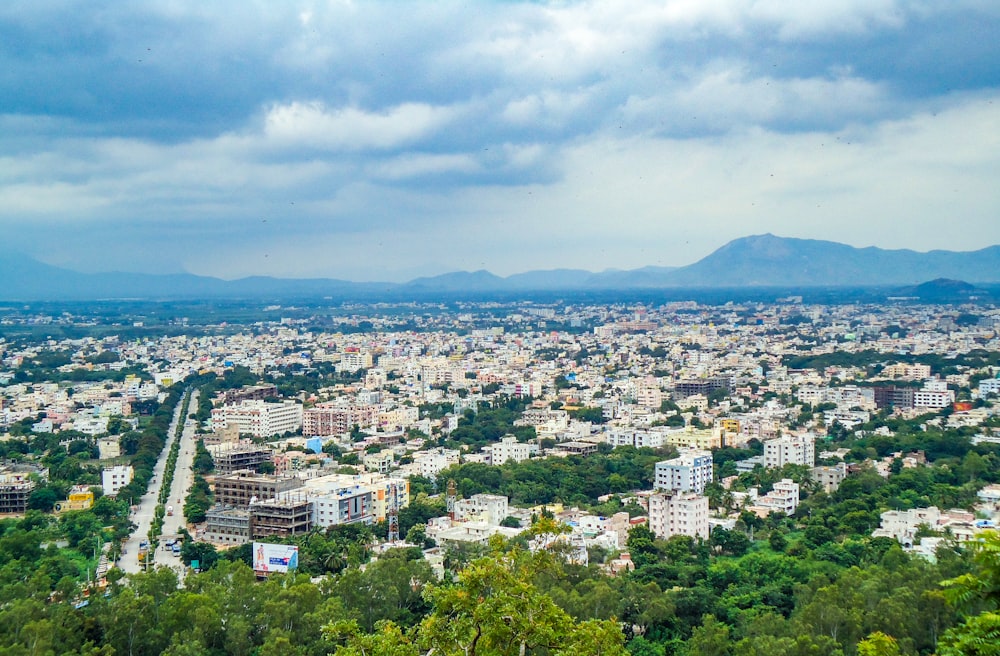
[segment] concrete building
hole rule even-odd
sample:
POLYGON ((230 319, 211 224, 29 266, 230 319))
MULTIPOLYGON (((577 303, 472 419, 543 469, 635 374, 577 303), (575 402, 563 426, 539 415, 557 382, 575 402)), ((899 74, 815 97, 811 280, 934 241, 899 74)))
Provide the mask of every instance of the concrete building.
POLYGON ((508 461, 520 462, 531 457, 531 445, 518 442, 516 436, 512 435, 506 435, 502 437, 500 442, 485 446, 483 449, 487 456, 487 462, 492 465, 498 466, 503 464, 508 461))
POLYGON ((847 477, 847 467, 845 463, 841 462, 834 466, 822 466, 814 467, 811 471, 811 478, 819 484, 825 492, 829 494, 834 492, 838 489, 840 484, 847 477))
POLYGON ((791 516, 795 513, 800 499, 800 492, 799 485, 790 479, 783 479, 773 485, 772 491, 765 495, 757 498, 750 510, 763 517, 773 512, 791 516))
POLYGON ((788 436, 764 441, 764 463, 766 468, 780 468, 787 464, 793 464, 811 467, 815 466, 815 438, 810 435, 797 436, 788 436))
POLYGON ((130 465, 119 465, 109 468, 105 468, 102 473, 102 486, 104 494, 108 496, 115 496, 121 488, 130 483, 134 477, 134 468, 130 465))
POLYGON ((11 514, 21 514, 26 512, 29 497, 36 487, 35 482, 25 474, 0 472, 0 515, 11 514))
POLYGON ((355 425, 362 429, 371 427, 377 424, 379 413, 377 406, 346 406, 330 404, 320 404, 315 407, 305 410, 303 414, 303 434, 309 436, 319 436, 338 435, 350 432, 355 425))
POLYGON ((300 491, 282 493, 279 497, 257 502, 251 505, 249 509, 249 522, 251 538, 256 539, 272 536, 287 537, 306 534, 311 529, 313 516, 312 505, 300 491))
POLYGON ((324 493, 310 491, 308 498, 312 507, 312 525, 319 528, 324 528, 332 526, 358 523, 371 524, 375 522, 373 498, 374 494, 371 488, 361 485, 330 488, 324 493))
POLYGON ((303 414, 302 404, 292 401, 285 401, 278 403, 271 403, 261 400, 248 400, 214 409, 212 413, 212 428, 225 428, 235 424, 241 434, 247 434, 256 437, 269 437, 297 431, 302 428, 303 414))
POLYGON ((677 535, 685 535, 705 539, 709 538, 709 503, 707 497, 691 492, 672 492, 664 494, 654 494, 649 497, 649 516, 650 528, 657 537, 664 539, 677 535))
POLYGON ((214 460, 216 471, 221 474, 229 474, 243 470, 256 470, 261 463, 270 462, 274 452, 268 447, 244 443, 222 444, 217 447, 210 449, 214 460))
POLYGON ((283 493, 303 487, 303 481, 295 477, 281 477, 270 475, 259 474, 251 470, 240 470, 224 475, 220 475, 215 478, 214 491, 216 504, 241 509, 247 509, 252 499, 260 501, 274 498, 283 493))
POLYGON ((205 527, 201 537, 205 541, 217 544, 234 546, 244 544, 250 541, 250 512, 244 508, 235 508, 217 504, 206 512, 205 527))
POLYGON ((460 520, 484 523, 493 526, 498 526, 509 514, 508 498, 505 496, 485 494, 477 494, 467 499, 458 499, 455 504, 455 519, 460 520))
POLYGON ((711 452, 699 450, 693 450, 681 454, 676 458, 656 463, 655 472, 654 487, 659 490, 669 490, 701 494, 704 490, 706 484, 713 480, 713 461, 711 452))

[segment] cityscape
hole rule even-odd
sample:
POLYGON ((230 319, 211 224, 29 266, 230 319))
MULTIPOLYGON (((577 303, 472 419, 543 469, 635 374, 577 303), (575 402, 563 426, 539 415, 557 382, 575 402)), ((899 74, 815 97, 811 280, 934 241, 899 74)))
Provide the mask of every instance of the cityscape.
POLYGON ((1000 4, 976 0, 930 3, 913 0, 511 0, 487 2, 304 0, 277 3, 8 0, 0 8, 0 651, 13 656, 1000 656, 1000 4))
MULTIPOLYGON (((766 613, 786 631, 801 630, 815 604, 802 590, 816 573, 786 571, 784 583, 760 580, 751 603, 709 585, 722 567, 820 567, 825 576, 886 576, 887 558, 931 580, 899 580, 882 595, 938 594, 940 579, 971 568, 970 549, 1000 521, 1000 310, 991 304, 813 304, 793 295, 770 302, 615 304, 477 301, 245 307, 240 322, 212 320, 201 306, 180 317, 158 302, 101 303, 72 312, 11 305, 0 308, 2 467, 0 486, 8 572, 39 558, 47 563, 30 586, 52 586, 50 602, 107 617, 156 579, 170 588, 161 604, 216 573, 242 571, 265 587, 286 576, 338 608, 295 639, 333 651, 353 645, 386 622, 401 627, 430 611, 427 596, 491 553, 527 560, 517 567, 551 567, 582 590, 536 592, 580 622, 607 621, 621 630, 611 641, 657 652, 661 639, 686 640, 687 648, 730 631, 708 609, 766 613), (373 602, 346 587, 391 585, 401 575, 408 581, 406 595, 373 602), (338 648, 329 635, 335 621, 355 622, 338 648), (606 595, 594 617, 575 604, 596 604, 594 584, 606 595), (642 607, 628 610, 626 594, 646 594, 642 607), (694 592, 711 596, 684 610, 694 592), (95 591, 110 598, 93 607, 95 591)), ((938 638, 917 623, 906 633, 876 617, 836 620, 852 631, 858 650, 884 636, 930 651, 938 638)), ((845 642, 814 633, 809 643, 839 650, 845 642)), ((755 649, 756 637, 732 638, 733 649, 755 649)), ((960 617, 951 610, 937 629, 944 634, 960 617)), ((835 577, 812 594, 830 594, 841 585, 835 577)), ((122 646, 109 625, 105 644, 122 646)))

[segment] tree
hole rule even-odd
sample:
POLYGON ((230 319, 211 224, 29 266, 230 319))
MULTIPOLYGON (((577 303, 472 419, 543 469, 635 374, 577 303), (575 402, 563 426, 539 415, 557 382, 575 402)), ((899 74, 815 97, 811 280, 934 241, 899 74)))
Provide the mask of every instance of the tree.
POLYGON ((617 622, 593 620, 576 622, 532 583, 536 576, 553 561, 544 554, 534 556, 519 550, 502 551, 499 543, 494 543, 491 555, 476 560, 459 573, 454 585, 426 586, 424 597, 434 609, 412 632, 406 632, 393 622, 384 622, 376 625, 374 633, 362 633, 356 621, 335 621, 324 627, 324 634, 330 639, 341 643, 334 654, 341 656, 358 656, 370 654, 386 654, 392 656, 417 656, 421 654, 476 656, 504 656, 542 652, 557 656, 577 656, 584 654, 599 656, 627 656, 623 643, 623 635, 617 622))
POLYGON ((729 627, 715 618, 715 616, 709 614, 704 616, 702 624, 693 630, 691 638, 688 642, 689 653, 701 656, 726 656, 730 653, 729 646, 729 627))
POLYGON ((979 614, 968 617, 964 623, 947 631, 941 641, 940 656, 1000 656, 1000 613, 996 612, 1000 604, 1000 533, 992 531, 978 535, 979 539, 968 544, 977 570, 943 582, 948 600, 960 609, 974 612, 978 610, 979 614))
POLYGON ((858 643, 858 656, 898 656, 900 652, 896 640, 892 637, 881 632, 874 632, 865 639, 858 643))
POLYGON ((60 496, 50 487, 46 486, 35 489, 30 494, 28 500, 28 508, 41 511, 48 512, 52 511, 60 496))

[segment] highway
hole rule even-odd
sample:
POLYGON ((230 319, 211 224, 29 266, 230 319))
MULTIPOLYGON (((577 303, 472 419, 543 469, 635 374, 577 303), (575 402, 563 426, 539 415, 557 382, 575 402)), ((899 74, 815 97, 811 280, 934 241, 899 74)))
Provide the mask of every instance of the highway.
MULTIPOLYGON (((180 416, 183 405, 183 399, 178 404, 168 430, 167 442, 154 468, 154 473, 148 490, 138 502, 136 510, 131 519, 137 526, 125 544, 123 553, 117 565, 126 573, 131 574, 141 571, 142 567, 138 561, 139 544, 147 538, 153 518, 168 456, 176 436, 176 428, 180 420, 185 422, 168 505, 174 505, 174 516, 164 518, 164 535, 175 535, 183 524, 183 503, 177 503, 178 498, 182 501, 193 480, 192 465, 194 454, 194 435, 196 423, 180 416)), ((179 569, 180 560, 165 549, 161 546, 155 557, 156 563, 179 569)), ((191 395, 188 413, 197 407, 198 390, 191 395)))

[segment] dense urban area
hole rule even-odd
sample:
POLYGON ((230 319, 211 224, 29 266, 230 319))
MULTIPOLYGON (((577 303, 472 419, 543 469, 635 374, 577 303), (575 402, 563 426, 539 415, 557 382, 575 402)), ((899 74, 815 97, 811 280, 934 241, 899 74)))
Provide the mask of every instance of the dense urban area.
POLYGON ((791 295, 773 302, 630 304, 471 302, 244 307, 126 303, 0 307, 0 647, 4 654, 198 654, 271 655, 581 654, 783 656, 1000 653, 1000 404, 1000 311, 988 305, 811 304, 791 295))

